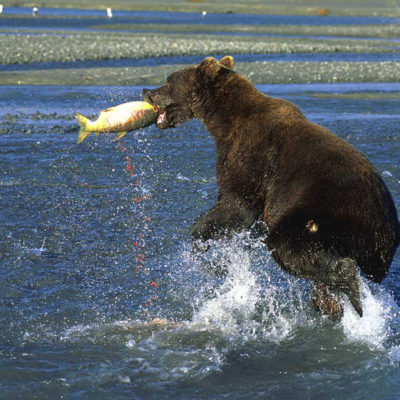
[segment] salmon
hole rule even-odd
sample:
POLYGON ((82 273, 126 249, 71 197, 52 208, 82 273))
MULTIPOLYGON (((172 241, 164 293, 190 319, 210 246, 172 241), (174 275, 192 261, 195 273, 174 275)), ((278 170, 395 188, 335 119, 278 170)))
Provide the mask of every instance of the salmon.
POLYGON ((88 137, 92 132, 98 135, 101 133, 109 133, 113 132, 117 133, 117 139, 119 139, 129 132, 138 129, 151 125, 157 121, 158 114, 153 106, 147 102, 143 101, 134 101, 125 103, 112 107, 100 112, 99 116, 96 121, 91 121, 87 118, 79 113, 74 113, 80 127, 79 135, 77 141, 78 144, 88 137))

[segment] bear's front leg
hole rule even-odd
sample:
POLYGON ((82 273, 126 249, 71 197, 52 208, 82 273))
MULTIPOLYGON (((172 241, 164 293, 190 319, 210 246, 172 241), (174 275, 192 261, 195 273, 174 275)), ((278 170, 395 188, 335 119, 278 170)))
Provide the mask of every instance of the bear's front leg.
MULTIPOLYGON (((192 238, 193 240, 192 253, 204 253, 209 249, 210 245, 207 241, 230 237, 234 233, 250 229, 258 219, 258 215, 253 211, 237 202, 219 201, 215 206, 203 215, 196 219, 192 229, 192 238)), ((228 271, 228 266, 223 263, 210 261, 204 264, 207 270, 219 276, 225 276, 228 271)), ((257 230, 256 234, 260 235, 261 227, 257 230)))
POLYGON ((341 301, 340 297, 338 293, 332 292, 323 284, 318 284, 313 287, 312 293, 312 301, 315 307, 320 310, 324 314, 328 315, 334 320, 340 320, 343 315, 343 305, 341 301))
POLYGON ((204 242, 210 239, 219 239, 224 237, 228 237, 231 233, 243 231, 248 229, 257 221, 258 216, 254 211, 239 203, 235 202, 229 202, 219 201, 214 207, 204 214, 195 220, 192 230, 192 239, 195 241, 202 241, 204 242))

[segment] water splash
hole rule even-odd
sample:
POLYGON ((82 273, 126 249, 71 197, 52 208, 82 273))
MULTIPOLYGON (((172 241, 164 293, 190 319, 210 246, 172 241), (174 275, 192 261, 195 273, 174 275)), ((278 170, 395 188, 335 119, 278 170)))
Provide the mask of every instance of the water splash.
MULTIPOLYGON (((332 324, 329 318, 314 310, 310 301, 309 283, 293 277, 285 273, 277 267, 262 243, 250 239, 244 235, 239 235, 229 241, 215 243, 207 256, 207 268, 211 265, 224 265, 227 271, 227 276, 220 286, 216 286, 210 297, 210 287, 195 298, 192 325, 201 323, 218 328, 242 341, 255 340, 265 340, 278 343, 291 337, 298 328, 312 327, 320 324, 327 325, 332 324)), ((344 299, 344 314, 342 320, 334 325, 343 332, 345 341, 367 345, 372 350, 383 350, 393 348, 392 338, 398 330, 400 311, 391 294, 384 288, 361 278, 361 293, 364 316, 360 318, 347 299, 344 299)))
MULTIPOLYGON (((240 235, 228 241, 213 243, 212 247, 198 259, 194 259, 188 246, 184 246, 183 251, 170 261, 179 266, 167 290, 175 293, 180 303, 192 303, 192 314, 179 319, 165 319, 161 308, 159 319, 149 320, 135 319, 75 326, 64 331, 60 338, 62 343, 78 344, 81 349, 92 345, 115 346, 121 349, 121 361, 99 367, 98 376, 107 381, 112 379, 125 384, 138 379, 149 384, 156 379, 161 387, 179 382, 195 382, 225 371, 233 358, 256 365, 261 358, 267 368, 274 368, 274 364, 281 364, 279 371, 290 371, 293 363, 294 371, 302 367, 305 356, 309 363, 320 362, 327 368, 334 368, 339 361, 350 368, 363 368, 364 362, 370 362, 371 357, 383 356, 385 363, 398 364, 400 351, 395 336, 399 329, 392 327, 397 307, 388 291, 363 281, 361 287, 364 316, 360 319, 349 303, 345 301, 344 316, 341 322, 334 323, 328 318, 323 316, 312 307, 310 299, 310 288, 309 283, 288 275, 276 266, 263 244, 244 235, 240 235), (225 277, 217 276, 209 272, 210 267, 223 265, 227 272, 225 277)), ((306 361, 304 368, 311 367, 306 361)))
POLYGON ((260 286, 257 284, 255 275, 251 273, 249 268, 250 264, 250 255, 240 251, 236 251, 232 254, 229 254, 230 262, 228 273, 225 281, 222 285, 216 292, 213 298, 205 301, 193 315, 193 322, 217 325, 223 330, 235 330, 236 327, 250 320, 255 310, 256 303, 259 298, 260 286))
POLYGON ((214 290, 211 298, 203 294, 197 297, 194 307, 193 324, 201 323, 216 326, 224 332, 230 334, 243 341, 263 339, 274 342, 280 342, 289 336, 295 328, 313 319, 310 307, 305 299, 308 295, 308 290, 304 283, 286 274, 276 266, 262 242, 249 238, 249 234, 241 234, 227 242, 213 243, 214 247, 207 257, 207 265, 217 265, 228 271, 224 282, 214 290))
POLYGON ((46 236, 43 240, 40 248, 36 248, 32 249, 32 253, 35 255, 40 256, 42 253, 47 251, 48 250, 44 247, 45 245, 47 237, 46 239, 46 236))
POLYGON ((383 349, 386 343, 393 333, 391 327, 399 313, 399 309, 391 295, 384 289, 366 282, 362 277, 360 281, 361 297, 364 317, 360 318, 348 301, 345 301, 344 308, 344 314, 341 321, 341 325, 346 336, 351 341, 362 342, 373 348, 383 349))

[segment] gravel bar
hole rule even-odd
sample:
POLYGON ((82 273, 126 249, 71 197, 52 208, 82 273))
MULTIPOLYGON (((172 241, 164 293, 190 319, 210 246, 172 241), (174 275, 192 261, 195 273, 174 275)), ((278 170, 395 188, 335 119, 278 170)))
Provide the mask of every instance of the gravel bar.
POLYGON ((150 31, 155 32, 159 31, 164 32, 197 32, 206 33, 219 32, 241 34, 289 35, 318 36, 326 37, 331 36, 339 37, 368 38, 400 38, 400 25, 395 24, 379 25, 223 25, 199 24, 195 25, 183 24, 149 24, 125 23, 123 24, 108 24, 92 25, 93 29, 129 31, 150 31))
MULTIPOLYGON (((235 69, 246 76, 255 84, 280 83, 305 83, 328 82, 400 82, 400 62, 254 62, 250 63, 237 63, 235 69)), ((157 85, 163 84, 170 73, 182 67, 184 65, 165 65, 156 67, 91 68, 42 70, 9 72, 0 72, 0 85, 12 84, 41 85, 101 85, 134 86, 157 85)))
POLYGON ((152 34, 88 33, 83 34, 62 35, 46 34, 41 35, 19 34, 0 35, 0 48, 10 50, 0 52, 0 64, 25 64, 43 62, 62 62, 132 58, 167 57, 171 56, 215 54, 255 54, 349 52, 356 53, 369 53, 400 52, 400 42, 347 39, 329 39, 323 40, 302 38, 240 37, 213 35, 152 34))

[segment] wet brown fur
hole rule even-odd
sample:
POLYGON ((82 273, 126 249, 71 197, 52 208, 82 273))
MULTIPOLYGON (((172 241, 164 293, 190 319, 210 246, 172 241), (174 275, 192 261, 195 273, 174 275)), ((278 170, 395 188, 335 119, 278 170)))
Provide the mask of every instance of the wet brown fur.
MULTIPOLYGON (((342 292, 347 295, 357 312, 362 315, 360 296, 357 276, 358 268, 370 279, 379 283, 386 275, 399 242, 400 232, 397 214, 392 198, 381 177, 365 156, 349 144, 326 129, 309 121, 296 106, 287 101, 262 94, 245 78, 233 71, 233 58, 225 57, 219 61, 207 57, 200 65, 186 68, 171 74, 166 85, 154 90, 143 90, 144 97, 166 114, 166 120, 158 127, 168 128, 191 118, 199 118, 215 140, 217 151, 217 176, 219 192, 216 206, 195 221, 192 233, 194 239, 206 240, 220 237, 231 231, 247 230, 257 221, 263 221, 267 231, 266 243, 272 255, 281 267, 292 274, 311 279, 318 286, 328 288, 335 293, 342 292)), ((325 295, 329 291, 319 290, 320 308, 328 312, 334 309, 331 296, 325 295)))

